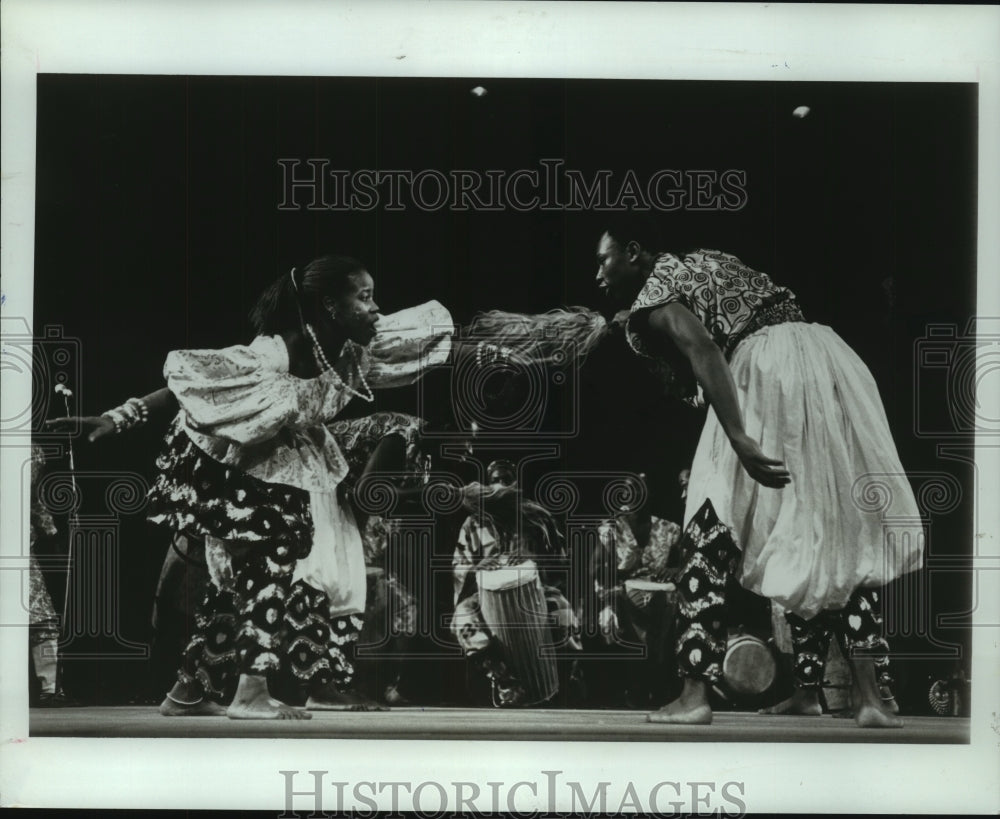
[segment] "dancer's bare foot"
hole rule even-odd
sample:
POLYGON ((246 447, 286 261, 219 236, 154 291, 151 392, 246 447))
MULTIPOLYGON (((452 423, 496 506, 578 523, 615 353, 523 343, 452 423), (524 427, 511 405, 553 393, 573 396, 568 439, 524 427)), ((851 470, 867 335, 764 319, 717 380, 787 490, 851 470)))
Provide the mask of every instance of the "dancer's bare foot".
POLYGON ((655 723, 682 724, 711 724, 713 715, 711 707, 708 701, 706 682, 686 677, 682 691, 678 698, 647 716, 647 721, 655 723))
POLYGON ((816 716, 822 715, 822 707, 819 697, 819 692, 814 689, 808 689, 796 688, 791 696, 785 700, 772 706, 760 709, 759 714, 776 715, 793 715, 816 716))
POLYGON ((857 725, 864 728, 902 728, 904 724, 902 719, 881 706, 874 706, 866 703, 855 710, 854 718, 857 725))
MULTIPOLYGON (((895 716, 899 714, 899 706, 894 696, 888 686, 880 686, 881 709, 889 714, 895 716)), ((855 682, 851 687, 850 703, 848 707, 834 714, 834 718, 845 719, 852 719, 856 716, 853 704, 860 701, 860 694, 855 682)))
POLYGON ((227 716, 231 719, 261 720, 282 719, 311 719, 311 715, 302 709, 291 707, 269 696, 265 676, 245 675, 240 676, 240 681, 232 703, 227 710, 227 716))
POLYGON ((852 659, 852 668, 854 675, 854 684, 852 688, 852 704, 854 711, 854 718, 857 725, 864 728, 903 728, 903 722, 882 699, 882 693, 876 681, 872 660, 864 658, 852 659))
POLYGON ((312 693, 306 703, 306 709, 310 711, 385 711, 389 709, 353 690, 341 691, 330 683, 312 693))
POLYGON ((311 715, 302 709, 290 706, 265 696, 245 701, 235 699, 225 712, 230 719, 243 720, 264 720, 281 719, 304 720, 311 719, 311 715))
POLYGON ((411 704, 409 700, 401 693, 397 684, 393 684, 387 687, 383 695, 384 702, 389 706, 407 706, 411 704))
POLYGON ((178 679, 159 707, 159 713, 164 716, 220 716, 225 715, 227 709, 220 705, 204 698, 204 691, 200 684, 193 681, 185 683, 178 679))
POLYGON ((897 700, 888 685, 880 685, 879 690, 884 709, 895 715, 899 715, 899 706, 897 700))
POLYGON ((159 713, 164 716, 224 716, 227 712, 225 707, 217 703, 207 700, 189 703, 179 703, 168 695, 159 706, 159 713))

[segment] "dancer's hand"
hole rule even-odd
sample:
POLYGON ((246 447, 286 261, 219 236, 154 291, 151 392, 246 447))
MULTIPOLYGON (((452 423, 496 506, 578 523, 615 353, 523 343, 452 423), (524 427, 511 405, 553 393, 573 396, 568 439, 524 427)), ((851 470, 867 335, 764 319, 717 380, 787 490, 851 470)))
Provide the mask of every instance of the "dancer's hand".
POLYGON ((747 436, 743 435, 732 440, 732 445, 742 465, 752 479, 769 488, 782 488, 791 482, 791 477, 781 461, 765 456, 757 443, 747 436))
POLYGON ((631 309, 625 309, 617 312, 612 319, 610 323, 611 328, 616 331, 624 331, 631 314, 631 309))
POLYGON ((49 420, 44 423, 44 428, 50 432, 72 432, 78 427, 89 433, 87 439, 92 442, 115 432, 114 422, 108 416, 88 416, 86 417, 68 417, 49 420))
POLYGON ((616 643, 619 630, 619 623, 617 615, 614 609, 610 606, 606 606, 600 612, 598 618, 598 622, 602 637, 606 644, 612 645, 616 643))

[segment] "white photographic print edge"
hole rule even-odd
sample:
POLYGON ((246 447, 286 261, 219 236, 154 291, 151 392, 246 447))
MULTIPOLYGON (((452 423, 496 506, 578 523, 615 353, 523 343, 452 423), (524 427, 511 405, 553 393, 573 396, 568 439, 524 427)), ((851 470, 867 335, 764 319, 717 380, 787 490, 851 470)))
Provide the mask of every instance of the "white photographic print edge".
MULTIPOLYGON (((1000 9, 987 6, 884 6, 711 4, 454 2, 403 3, 235 2, 7 2, 2 4, 3 317, 33 317, 36 77, 43 73, 364 77, 478 77, 486 89, 490 78, 597 78, 744 81, 958 82, 979 84, 977 315, 1000 316, 1000 150, 1000 9)), ((445 783, 449 801, 457 783, 504 781, 502 809, 569 811, 568 790, 552 805, 544 788, 550 771, 587 786, 612 781, 617 802, 627 781, 643 799, 661 782, 683 783, 687 807, 690 783, 741 783, 732 801, 714 807, 731 812, 807 812, 992 813, 1000 809, 1000 513, 1000 451, 995 440, 981 435, 976 446, 977 475, 971 738, 969 745, 673 743, 283 739, 126 739, 29 737, 26 629, 0 628, 0 798, 4 807, 229 809, 285 811, 288 778, 279 771, 295 771, 294 790, 310 790, 310 771, 322 770, 328 783, 445 783)), ((19 556, 25 510, 19 509, 24 454, 2 446, 0 541, 3 559, 19 556)), ((20 570, 0 572, 0 624, 23 622, 20 570)), ((30 380, 3 370, 3 419, 31 388, 30 380)), ((369 791, 381 809, 390 807, 393 793, 369 791)), ((336 788, 325 791, 325 809, 334 811, 336 788)), ((294 803, 300 814, 314 809, 307 797, 294 803)), ((428 795, 424 805, 438 807, 438 797, 428 795)))

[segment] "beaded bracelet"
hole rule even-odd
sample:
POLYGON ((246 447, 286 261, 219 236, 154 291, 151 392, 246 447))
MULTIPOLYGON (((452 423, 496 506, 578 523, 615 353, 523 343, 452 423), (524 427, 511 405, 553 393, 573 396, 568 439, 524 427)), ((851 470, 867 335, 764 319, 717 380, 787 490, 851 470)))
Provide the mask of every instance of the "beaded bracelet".
POLYGON ((148 420, 149 412, 148 405, 141 398, 131 398, 121 406, 103 413, 103 417, 109 418, 113 422, 116 435, 140 425, 145 424, 148 420))
POLYGON ((476 358, 477 366, 481 369, 488 364, 496 362, 503 363, 507 363, 513 353, 512 349, 506 346, 501 346, 491 342, 480 341, 476 348, 476 358))

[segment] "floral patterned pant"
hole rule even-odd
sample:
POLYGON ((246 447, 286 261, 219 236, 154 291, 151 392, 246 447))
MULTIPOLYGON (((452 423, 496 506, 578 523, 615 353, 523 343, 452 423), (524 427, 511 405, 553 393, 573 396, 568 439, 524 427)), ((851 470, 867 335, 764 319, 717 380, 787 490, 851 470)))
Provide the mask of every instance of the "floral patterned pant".
POLYGON ((874 660, 879 684, 888 685, 891 681, 888 668, 888 644, 883 636, 880 596, 876 589, 857 589, 843 610, 825 612, 807 621, 791 613, 784 615, 790 627, 795 656, 794 673, 796 686, 806 689, 818 689, 823 685, 825 666, 831 640, 835 635, 844 659, 866 655, 874 660))
POLYGON ((58 641, 60 636, 59 618, 56 613, 41 570, 33 552, 29 560, 29 621, 30 625, 29 636, 30 645, 34 646, 53 641, 58 641))
MULTIPOLYGON (((726 583, 738 564, 740 553, 734 542, 729 528, 719 521, 710 501, 706 502, 689 523, 681 545, 685 561, 679 583, 677 656, 680 674, 716 683, 721 678, 728 638, 725 604, 726 583)), ((843 610, 826 612, 808 621, 789 613, 786 618, 791 628, 795 657, 795 681, 802 688, 815 688, 822 685, 827 653, 832 635, 836 635, 846 659, 863 653, 873 658, 882 684, 888 684, 888 646, 883 636, 878 591, 871 589, 858 589, 843 610)))
POLYGON ((238 674, 263 675, 280 671, 289 672, 314 687, 330 682, 345 686, 353 680, 354 669, 349 657, 350 645, 356 641, 363 622, 358 616, 329 617, 326 594, 300 582, 291 583, 296 560, 289 557, 291 550, 277 542, 264 542, 232 555, 232 576, 221 583, 210 583, 196 614, 195 632, 184 652, 178 676, 182 682, 198 682, 210 697, 222 700, 232 698, 238 674))
POLYGON ((301 582, 297 582, 293 585, 286 609, 287 635, 287 654, 290 672, 300 680, 306 681, 313 687, 333 683, 339 688, 347 687, 353 682, 355 671, 352 659, 353 649, 364 623, 362 616, 352 614, 330 617, 328 597, 325 593, 301 582))
POLYGON ((720 523, 710 501, 706 501, 689 523, 680 544, 684 562, 678 585, 677 630, 676 652, 679 673, 683 676, 700 678, 713 683, 721 678, 728 637, 725 606, 727 581, 741 557, 728 526, 720 523))

